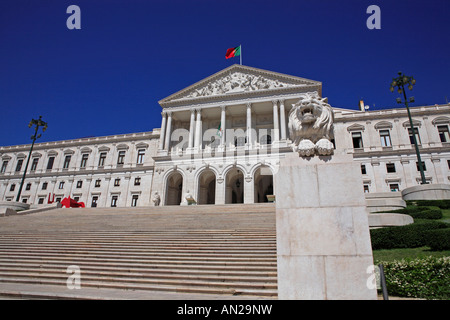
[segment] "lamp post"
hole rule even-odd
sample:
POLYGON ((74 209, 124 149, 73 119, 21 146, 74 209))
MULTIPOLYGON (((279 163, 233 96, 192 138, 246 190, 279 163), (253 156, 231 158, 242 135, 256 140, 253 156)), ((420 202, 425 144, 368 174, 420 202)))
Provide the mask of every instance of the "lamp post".
MULTIPOLYGON (((417 142, 416 135, 415 127, 414 127, 410 111, 408 104, 408 100, 406 96, 405 89, 404 87, 407 86, 410 91, 413 87, 417 81, 412 77, 405 76, 402 72, 398 72, 398 77, 393 79, 391 83, 390 91, 394 92, 395 88, 397 88, 398 93, 403 95, 404 101, 407 111, 411 129, 412 133, 413 142, 415 146, 416 156, 417 154, 418 165, 421 177, 421 184, 427 184, 420 155, 419 147, 417 142)), ((398 104, 402 103, 401 97, 396 99, 398 104)), ((409 102, 414 102, 414 97, 410 97, 409 102)))
POLYGON ((37 126, 35 128, 35 132, 33 136, 31 136, 32 142, 25 168, 22 178, 17 197, 16 196, 16 201, 19 202, 21 193, 26 175, 27 170, 31 156, 34 144, 37 139, 41 137, 41 134, 38 134, 38 130, 42 125, 44 133, 47 128, 47 123, 42 120, 42 115, 41 117, 40 115, 38 120, 34 119, 31 120, 28 126, 30 129, 33 125, 37 126))

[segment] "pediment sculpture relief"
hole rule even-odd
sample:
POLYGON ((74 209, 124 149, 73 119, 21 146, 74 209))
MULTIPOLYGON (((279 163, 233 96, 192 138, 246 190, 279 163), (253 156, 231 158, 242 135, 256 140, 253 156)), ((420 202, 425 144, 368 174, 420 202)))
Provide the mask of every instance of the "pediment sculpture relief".
POLYGON ((186 96, 186 98, 191 98, 215 95, 219 95, 229 93, 233 93, 260 90, 267 90, 277 88, 288 87, 293 85, 288 83, 270 79, 260 76, 240 72, 236 72, 217 80, 210 82, 205 86, 198 89, 194 89, 191 93, 186 96))

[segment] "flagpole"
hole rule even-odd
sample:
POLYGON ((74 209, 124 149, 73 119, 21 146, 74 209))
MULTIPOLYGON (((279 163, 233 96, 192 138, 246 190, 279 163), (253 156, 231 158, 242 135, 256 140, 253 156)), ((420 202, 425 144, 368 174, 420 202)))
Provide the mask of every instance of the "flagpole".
POLYGON ((242 45, 240 45, 240 65, 242 65, 242 45))

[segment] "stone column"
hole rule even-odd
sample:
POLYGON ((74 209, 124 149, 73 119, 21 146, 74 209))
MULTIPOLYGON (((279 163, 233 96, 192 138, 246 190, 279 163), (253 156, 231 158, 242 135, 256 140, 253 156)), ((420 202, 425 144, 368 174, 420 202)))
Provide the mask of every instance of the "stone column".
POLYGON ((190 109, 191 113, 190 120, 189 137, 189 140, 188 147, 191 148, 194 146, 194 136, 195 130, 194 126, 195 122, 195 109, 193 108, 190 109))
POLYGON ((167 125, 165 136, 165 145, 164 149, 168 151, 169 151, 170 147, 171 134, 172 126, 172 113, 173 112, 169 111, 166 113, 168 114, 167 125))
POLYGON ((247 130, 246 134, 247 140, 247 145, 251 146, 252 142, 252 128, 251 111, 251 103, 247 103, 246 108, 247 106, 247 130))
POLYGON ((272 101, 273 103, 273 115, 274 133, 274 137, 272 137, 272 142, 278 142, 279 140, 279 127, 278 112, 278 108, 277 101, 272 101))
POLYGON ((280 114, 281 132, 281 138, 282 140, 286 140, 287 137, 286 132, 286 126, 285 111, 284 100, 280 100, 280 114))
POLYGON ((163 150, 164 148, 164 142, 166 126, 166 112, 164 111, 161 113, 162 117, 162 121, 160 133, 159 150, 163 150))
POLYGON ((244 177, 243 181, 244 187, 243 185, 244 191, 244 203, 246 204, 250 203, 254 203, 254 181, 252 177, 251 176, 247 176, 245 177, 244 177))
POLYGON ((224 106, 221 106, 221 129, 222 133, 221 142, 221 147, 223 147, 225 146, 225 142, 226 124, 226 106, 222 105, 224 106))
POLYGON ((225 191, 226 187, 225 185, 226 183, 224 178, 223 177, 219 177, 217 178, 216 179, 216 185, 215 204, 225 204, 225 191))
POLYGON ((202 147, 202 137, 201 126, 202 122, 201 115, 201 109, 199 108, 196 109, 197 113, 197 117, 195 135, 195 148, 197 149, 201 149, 202 147))

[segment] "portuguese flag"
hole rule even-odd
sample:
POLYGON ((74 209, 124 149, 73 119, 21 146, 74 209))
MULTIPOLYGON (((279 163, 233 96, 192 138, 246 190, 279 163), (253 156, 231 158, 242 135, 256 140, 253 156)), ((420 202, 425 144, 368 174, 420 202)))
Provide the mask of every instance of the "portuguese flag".
POLYGON ((225 57, 227 58, 225 59, 233 58, 231 57, 236 57, 241 55, 241 46, 236 47, 227 49, 225 57))

